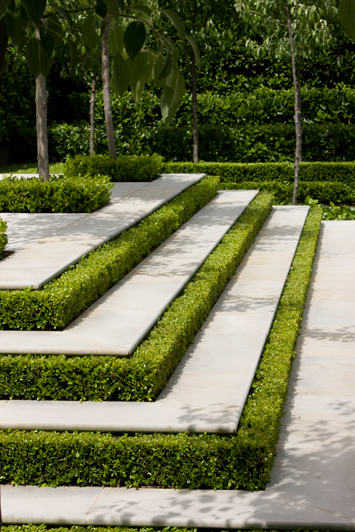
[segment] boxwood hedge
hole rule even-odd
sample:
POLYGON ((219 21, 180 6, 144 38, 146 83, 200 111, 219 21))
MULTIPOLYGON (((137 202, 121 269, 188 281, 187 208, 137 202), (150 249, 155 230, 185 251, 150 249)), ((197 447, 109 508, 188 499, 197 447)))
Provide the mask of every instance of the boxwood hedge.
MULTIPOLYGON (((197 532, 202 529, 193 528, 167 527, 146 527, 136 528, 120 526, 116 527, 83 526, 57 527, 42 525, 34 525, 31 524, 27 525, 3 525, 2 528, 3 532, 197 532)), ((243 530, 243 532, 265 532, 265 531, 257 529, 250 530, 243 530)), ((309 532, 311 531, 298 530, 298 532, 309 532)), ((236 530, 233 532, 242 532, 236 530)), ((213 530, 217 532, 217 528, 213 530)), ((277 532, 275 529, 273 532, 277 532)))
POLYGON ((80 176, 87 177, 94 177, 98 175, 109 175, 112 181, 122 182, 127 181, 139 182, 146 181, 151 181, 159 177, 161 173, 161 168, 163 157, 154 154, 151 156, 124 156, 114 159, 110 156, 98 155, 91 156, 85 155, 78 155, 74 158, 67 161, 65 165, 65 175, 72 177, 76 177, 80 176))
POLYGON ((260 193, 254 200, 188 284, 181 296, 172 303, 147 338, 136 350, 130 359, 105 356, 72 357, 60 356, 0 356, 0 398, 38 399, 153 401, 162 389, 208 315, 213 305, 229 280, 262 226, 272 207, 272 195, 268 193, 260 193))
POLYGON ((102 175, 98 178, 92 179, 78 179, 59 177, 60 178, 53 177, 48 181, 43 182, 37 178, 25 178, 9 177, 0 180, 0 211, 5 212, 56 212, 60 213, 91 212, 107 204, 110 200, 110 190, 113 186, 110 182, 110 178, 102 175))
POLYGON ((275 445, 278 439, 280 421, 287 392, 288 381, 304 306, 306 299, 321 222, 322 210, 314 206, 308 216, 265 348, 244 409, 237 434, 228 436, 196 434, 140 434, 115 437, 109 434, 89 433, 70 433, 11 431, 4 431, 0 434, 2 479, 4 483, 43 485, 114 485, 137 486, 152 485, 165 487, 230 489, 241 488, 251 490, 264 489, 268 481, 275 454, 275 445))
POLYGON ((146 218, 137 226, 123 233, 117 238, 98 248, 82 259, 57 278, 39 290, 0 290, 0 322, 3 327, 15 329, 53 329, 65 327, 85 309, 117 282, 152 250, 169 236, 216 195, 219 179, 212 177, 201 181, 146 218))
MULTIPOLYGON (((275 163, 224 163, 202 162, 197 164, 186 162, 181 163, 170 162, 162 164, 162 172, 185 173, 202 172, 220 176, 222 184, 227 184, 246 182, 267 182, 272 181, 293 182, 294 173, 293 164, 289 162, 275 163)), ((300 182, 340 182, 352 187, 355 187, 355 162, 302 162, 300 165, 300 182)))
POLYGON ((8 239, 6 233, 7 223, 0 218, 0 254, 1 254, 5 247, 8 241, 8 239))

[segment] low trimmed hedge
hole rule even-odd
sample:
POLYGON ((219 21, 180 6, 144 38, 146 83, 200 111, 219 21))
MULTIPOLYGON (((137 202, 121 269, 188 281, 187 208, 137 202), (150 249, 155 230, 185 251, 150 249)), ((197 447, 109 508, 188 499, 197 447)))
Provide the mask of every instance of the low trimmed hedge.
MULTIPOLYGON (((31 524, 27 525, 3 525, 2 528, 3 532, 198 532, 199 529, 195 528, 170 527, 143 527, 139 528, 127 527, 122 526, 114 527, 106 526, 108 527, 90 526, 83 526, 77 525, 69 527, 58 527, 42 525, 34 525, 31 524)), ((266 530, 252 529, 253 530, 233 531, 236 532, 266 532, 266 530)), ((308 530, 306 531, 302 530, 298 530, 298 532, 311 532, 308 530)), ((277 532, 275 529, 273 532, 277 532)))
MULTIPOLYGON (((350 204, 354 203, 355 197, 355 186, 351 187, 344 183, 338 182, 304 182, 300 181, 299 185, 297 198, 298 202, 304 202, 308 196, 322 203, 328 204, 332 201, 336 203, 350 204)), ((269 191, 275 195, 275 203, 280 205, 291 203, 293 190, 293 183, 277 181, 270 181, 260 182, 250 181, 252 182, 231 183, 225 183, 220 187, 226 189, 242 189, 247 190, 256 188, 260 190, 269 191)))
POLYGON ((152 181, 159 177, 161 173, 161 167, 163 159, 161 156, 154 154, 150 156, 122 156, 116 159, 106 155, 96 155, 92 156, 84 155, 78 155, 74 158, 68 160, 65 164, 65 175, 72 177, 95 177, 99 175, 106 175, 110 176, 112 181, 119 182, 147 182, 152 181))
POLYGON ((37 178, 24 178, 9 177, 0 180, 0 212, 34 212, 38 213, 47 212, 69 213, 92 212, 110 202, 110 190, 112 186, 108 177, 101 175, 99 179, 52 178, 48 181, 42 181, 37 178))
POLYGON ((126 435, 116 438, 109 434, 89 433, 4 431, 0 434, 2 479, 4 483, 39 485, 106 485, 110 486, 123 485, 134 487, 149 485, 197 489, 245 489, 254 491, 265 488, 275 456, 275 451, 292 362, 307 295, 321 223, 322 211, 319 207, 313 207, 308 216, 278 308, 274 321, 243 412, 237 434, 228 436, 196 434, 137 434, 133 436, 126 435))
MULTIPOLYGON (((289 182, 293 182, 294 176, 294 168, 293 164, 289 162, 275 163, 209 163, 205 162, 197 163, 181 163, 170 162, 162 164, 162 172, 170 173, 205 173, 219 176, 222 184, 229 184, 245 182, 267 182, 272 181, 289 182)), ((300 182, 340 182, 355 188, 355 162, 302 162, 300 165, 300 182)))
POLYGON ((260 193, 249 206, 187 285, 182 295, 171 304, 146 339, 135 351, 131 359, 106 356, 71 357, 61 356, 0 356, 0 398, 35 399, 151 401, 159 395, 185 352, 207 317, 210 311, 259 231, 271 210, 273 197, 268 193, 260 193))
POLYGON ((7 223, 0 218, 0 255, 5 248, 5 247, 8 241, 8 239, 6 233, 7 223))
POLYGON ((14 329, 56 329, 65 327, 135 266, 156 246, 160 244, 215 196, 217 192, 219 180, 212 177, 201 181, 146 218, 137 226, 121 234, 118 238, 107 243, 90 253, 58 277, 39 290, 0 290, 0 324, 4 327, 14 329))

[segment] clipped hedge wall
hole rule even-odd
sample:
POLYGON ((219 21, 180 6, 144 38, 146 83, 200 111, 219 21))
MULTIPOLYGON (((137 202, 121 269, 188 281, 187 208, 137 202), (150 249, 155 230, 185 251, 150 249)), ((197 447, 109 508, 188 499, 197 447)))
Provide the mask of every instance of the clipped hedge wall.
MULTIPOLYGON (((191 187, 163 207, 146 218, 137 226, 123 233, 116 239, 105 244, 87 255, 61 275, 39 290, 0 290, 0 323, 4 327, 14 329, 39 329, 64 328, 85 309, 106 292, 147 255, 153 248, 161 243, 216 195, 219 181, 217 177, 203 180, 191 187)), ((84 180, 85 183, 93 180, 84 180)))
MULTIPOLYGON (((260 182, 277 181, 293 183, 294 175, 294 166, 291 162, 275 163, 210 163, 202 162, 197 164, 193 163, 168 163, 163 164, 162 171, 168 173, 206 173, 220 176, 221 184, 229 184, 247 182, 260 182)), ((320 162, 302 162, 300 165, 300 182, 340 182, 355 187, 355 162, 340 162, 336 163, 320 162)))
POLYGON ((239 489, 256 490, 265 488, 274 459, 275 451, 292 362, 308 290, 321 222, 322 210, 318 207, 313 207, 308 216, 265 348, 244 409, 237 434, 228 436, 185 434, 137 434, 133 436, 125 435, 115 438, 108 434, 90 433, 70 433, 11 431, 3 431, 0 435, 2 451, 2 477, 4 483, 47 485, 125 485, 131 487, 150 485, 197 489, 239 489))
MULTIPOLYGON (((355 185, 351 187, 346 184, 339 182, 304 182, 300 181, 297 198, 298 202, 304 202, 308 196, 321 203, 329 204, 331 201, 337 203, 350 204, 354 203, 355 195, 355 185)), ((274 193, 276 204, 287 204, 292 202, 293 183, 277 181, 271 181, 259 182, 251 181, 232 184, 226 183, 220 188, 229 189, 245 189, 243 190, 254 189, 265 190, 274 193)))
POLYGON ((84 155, 78 155, 74 158, 67 161, 65 165, 65 174, 70 177, 95 177, 98 175, 106 175, 110 176, 112 181, 119 182, 129 181, 138 182, 152 181, 160 176, 163 158, 155 154, 151 156, 122 156, 116 159, 106 155, 96 155, 92 156, 84 155))
POLYGON ((32 356, 0 356, 0 398, 35 399, 148 401, 154 400, 162 390, 208 315, 213 306, 259 231, 271 210, 273 197, 268 193, 261 193, 256 197, 188 284, 182 295, 173 302, 152 330, 147 338, 136 350, 130 359, 104 356, 76 357, 54 356, 50 357, 32 356))
POLYGON ((8 239, 6 233, 7 223, 0 218, 0 254, 1 254, 5 247, 8 241, 8 239))
POLYGON ((37 178, 21 178, 9 177, 0 180, 0 212, 64 212, 68 213, 83 212, 92 212, 110 202, 110 190, 112 186, 108 177, 101 175, 99 179, 90 179, 52 178, 48 181, 42 181, 37 178))

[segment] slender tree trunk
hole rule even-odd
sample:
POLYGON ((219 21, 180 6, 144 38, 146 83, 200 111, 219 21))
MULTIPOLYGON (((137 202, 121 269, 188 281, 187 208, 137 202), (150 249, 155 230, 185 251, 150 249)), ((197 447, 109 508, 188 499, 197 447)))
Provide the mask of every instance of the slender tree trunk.
POLYGON ((6 63, 6 51, 7 49, 9 36, 8 35, 6 23, 6 16, 4 16, 0 21, 0 75, 6 63))
POLYGON ((45 181, 49 181, 49 165, 48 146, 47 123, 47 103, 48 93, 46 89, 46 80, 41 73, 36 79, 36 119, 37 141, 37 162, 39 177, 45 181))
POLYGON ((302 107, 301 86, 301 73, 299 65, 297 68, 297 84, 298 96, 299 112, 299 116, 301 131, 301 136, 299 140, 300 147, 299 150, 299 162, 302 162, 303 158, 303 148, 302 127, 302 107))
POLYGON ((109 153, 115 160, 116 156, 115 142, 112 115, 111 102, 110 82, 109 67, 109 49, 107 39, 108 41, 109 30, 110 16, 108 13, 105 18, 106 26, 102 40, 102 72, 103 88, 104 108, 106 128, 108 143, 109 153))
POLYGON ((191 64, 192 86, 193 122, 193 157, 194 163, 198 163, 199 161, 198 133, 197 110, 197 92, 196 75, 196 71, 195 58, 193 54, 191 57, 191 64))
POLYGON ((95 122, 95 107, 96 85, 96 74, 94 74, 93 81, 91 87, 90 111, 90 156, 94 155, 94 144, 95 122))
POLYGON ((294 42, 292 29, 291 24, 291 19, 289 5, 287 4, 285 9, 286 9, 287 20, 290 43, 291 52, 292 70, 294 90, 295 100, 295 115, 294 115, 296 139, 295 157, 294 174, 294 185, 292 199, 292 205, 296 204, 297 198, 298 189, 299 181, 299 169, 301 141, 302 137, 301 120, 301 116, 299 97, 298 83, 295 56, 294 42))

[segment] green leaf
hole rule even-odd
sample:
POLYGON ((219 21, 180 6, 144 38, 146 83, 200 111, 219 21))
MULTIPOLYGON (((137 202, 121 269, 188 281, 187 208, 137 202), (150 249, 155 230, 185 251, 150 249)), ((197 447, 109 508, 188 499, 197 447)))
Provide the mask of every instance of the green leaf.
POLYGON ((71 40, 67 40, 70 50, 71 58, 70 69, 71 75, 73 75, 77 66, 79 62, 79 58, 78 53, 77 44, 71 40))
POLYGON ((339 18, 342 25, 347 32, 351 35, 354 40, 355 38, 355 0, 341 0, 338 9, 339 18))
POLYGON ((6 23, 9 35, 14 46, 17 51, 20 44, 25 37, 25 32, 28 23, 28 19, 21 16, 21 11, 15 12, 9 9, 6 19, 6 23))
POLYGON ((47 32, 47 31, 41 28, 40 31, 40 40, 43 47, 44 47, 47 52, 49 57, 50 57, 54 49, 54 43, 51 37, 47 32))
POLYGON ((124 0, 104 0, 106 4, 109 11, 113 12, 122 11, 125 9, 125 5, 124 0))
POLYGON ((180 103, 182 97, 185 92, 185 82, 183 77, 181 73, 177 70, 173 69, 167 80, 165 87, 163 89, 160 104, 163 118, 165 125, 174 117, 176 113, 180 103))
POLYGON ((135 5, 131 6, 131 8, 132 10, 141 12, 147 15, 147 16, 151 16, 152 12, 150 8, 146 6, 142 5, 135 5))
POLYGON ((60 14, 63 19, 67 21, 70 27, 71 27, 72 23, 71 18, 69 12, 65 9, 55 4, 52 4, 51 2, 50 6, 59 14, 60 14))
POLYGON ((164 67, 164 64, 159 60, 157 60, 154 65, 153 68, 153 81, 156 87, 156 88, 160 88, 164 86, 165 82, 160 77, 160 75, 164 67))
POLYGON ((90 48, 86 47, 86 53, 84 61, 82 67, 83 73, 84 73, 92 67, 93 60, 92 56, 92 52, 90 48))
POLYGON ((188 36, 185 36, 186 39, 190 44, 193 50, 197 66, 200 68, 201 68, 201 61, 200 52, 198 47, 195 41, 192 37, 188 36))
POLYGON ((46 77, 50 69, 51 63, 49 56, 47 52, 42 45, 36 38, 32 37, 28 41, 26 49, 26 59, 30 70, 36 78, 41 74, 46 77))
POLYGON ((113 55, 122 54, 124 45, 124 28, 114 19, 111 27, 109 36, 108 41, 109 48, 113 55))
POLYGON ((130 83, 130 71, 126 61, 124 59, 121 54, 118 53, 114 58, 113 65, 113 72, 112 76, 113 84, 114 89, 118 96, 122 96, 128 88, 130 83))
POLYGON ((130 83, 133 96, 136 101, 139 101, 145 85, 145 72, 149 62, 149 54, 146 52, 139 52, 135 58, 130 64, 130 83))
POLYGON ((124 35, 124 44, 127 52, 132 62, 136 56, 139 52, 144 44, 146 37, 146 32, 144 24, 140 21, 134 21, 128 25, 124 35))
POLYGON ((85 20, 83 26, 82 33, 82 37, 84 44, 89 50, 93 50, 97 46, 99 38, 96 29, 96 20, 95 15, 89 15, 85 20))
POLYGON ((53 16, 48 19, 47 28, 47 30, 51 37, 54 44, 55 48, 61 39, 63 34, 63 30, 62 25, 58 17, 57 16, 53 16))
POLYGON ((163 68, 160 73, 158 80, 160 80, 168 77, 172 69, 172 57, 169 52, 168 54, 164 64, 163 68))
POLYGON ((101 18, 105 18, 105 17, 107 13, 107 7, 106 3, 102 0, 97 0, 96 6, 95 9, 96 14, 100 16, 101 18))
POLYGON ((169 19, 175 27, 183 39, 185 36, 185 27, 181 19, 178 14, 174 11, 170 9, 162 9, 161 12, 165 14, 169 19))
POLYGON ((6 13, 6 11, 12 0, 0 0, 0 20, 6 13))
POLYGON ((36 23, 38 23, 42 16, 45 10, 46 6, 46 0, 22 0, 22 4, 25 8, 30 19, 34 21, 36 23))

